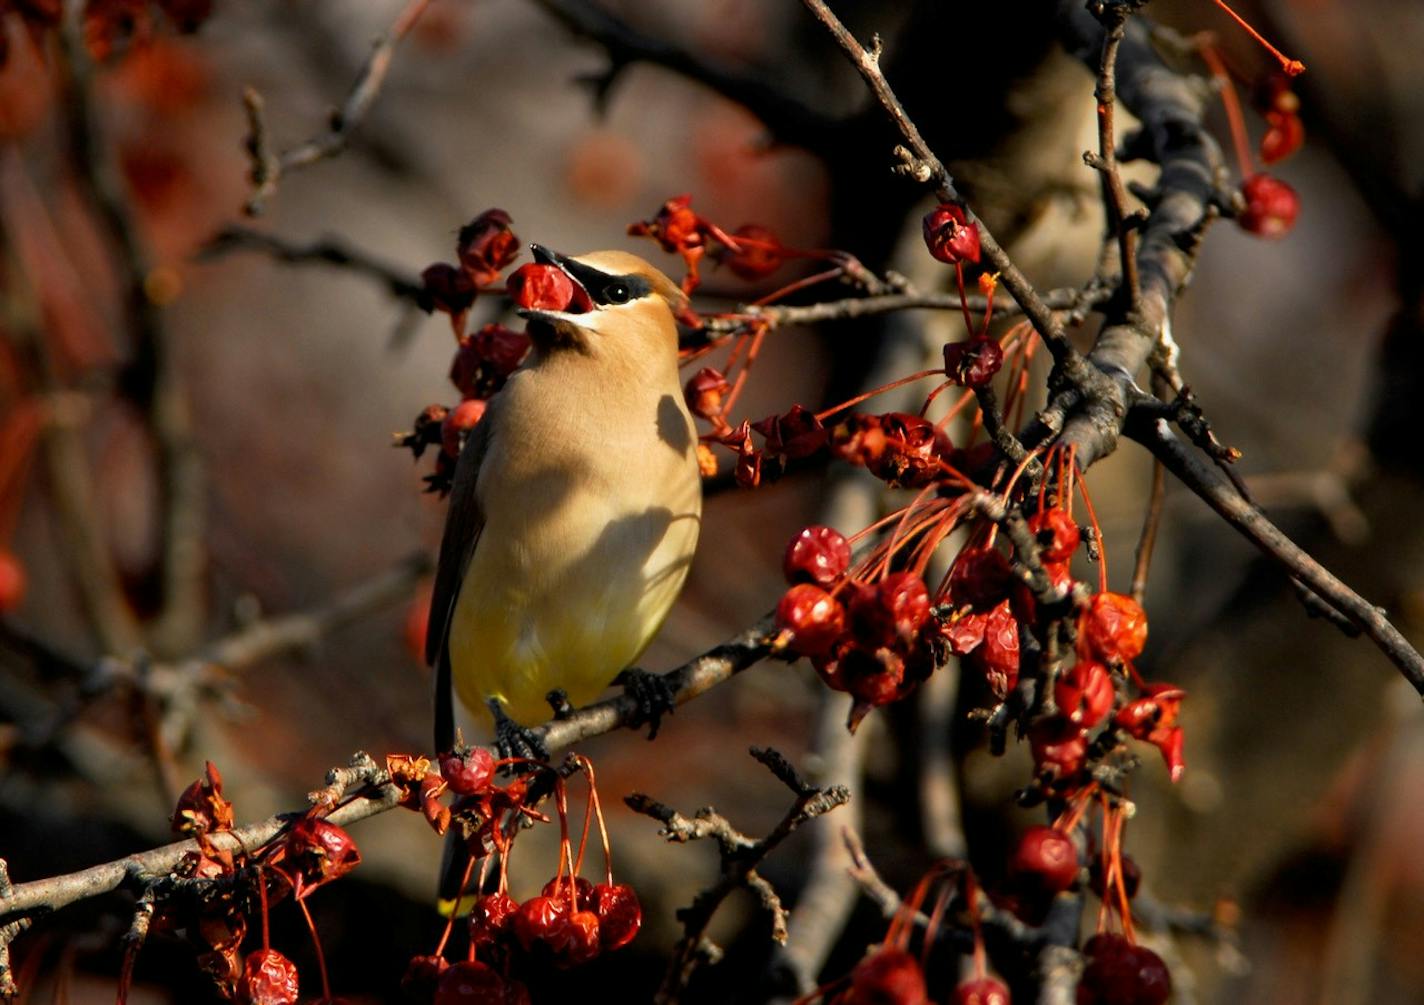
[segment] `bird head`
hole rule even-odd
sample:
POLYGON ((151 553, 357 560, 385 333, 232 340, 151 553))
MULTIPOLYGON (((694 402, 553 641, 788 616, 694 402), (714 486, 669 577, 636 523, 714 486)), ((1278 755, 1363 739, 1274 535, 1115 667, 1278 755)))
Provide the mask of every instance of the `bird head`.
POLYGON ((675 351, 677 334, 674 316, 688 301, 679 287, 662 272, 636 255, 618 250, 598 251, 576 256, 565 256, 537 244, 530 246, 535 261, 559 268, 576 286, 574 301, 565 310, 521 309, 518 313, 528 321, 528 332, 536 347, 543 352, 569 348, 593 355, 637 353, 655 350, 662 342, 675 351))

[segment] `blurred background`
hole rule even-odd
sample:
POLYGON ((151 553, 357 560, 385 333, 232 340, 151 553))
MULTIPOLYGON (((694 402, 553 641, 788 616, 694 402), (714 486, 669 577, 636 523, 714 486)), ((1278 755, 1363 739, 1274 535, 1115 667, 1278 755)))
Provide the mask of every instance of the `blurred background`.
MULTIPOLYGON (((78 868, 167 841, 174 795, 214 760, 242 821, 293 808, 353 751, 420 752, 430 743, 430 680, 411 643, 444 513, 408 454, 389 445, 427 403, 453 404, 450 328, 366 273, 326 264, 280 262, 265 249, 210 242, 234 223, 298 246, 329 238, 412 283, 427 264, 453 260, 456 230, 487 207, 507 209, 521 238, 571 253, 626 246, 677 275, 680 262, 624 231, 679 193, 721 226, 767 225, 789 246, 839 248, 933 288, 946 280, 918 238, 924 193, 889 172, 891 137, 868 145, 863 85, 794 0, 433 0, 396 50, 384 87, 341 155, 286 174, 251 220, 243 89, 260 93, 274 151, 320 135, 402 0, 216 0, 191 34, 158 16, 99 44, 92 80, 71 80, 53 32, 35 42, 21 18, 44 3, 0 3, 7 58, 0 74, 0 545, 25 578, 0 631, 0 850, 16 883, 78 868), (130 221, 139 246, 129 258, 114 252, 114 212, 130 221), (649 39, 665 43, 663 66, 632 58, 649 39), (74 109, 75 87, 88 88, 93 122, 74 109)), ((1376 649, 1306 615, 1285 579, 1184 490, 1170 485, 1146 606, 1152 622, 1144 675, 1185 686, 1188 773, 1175 788, 1152 757, 1137 774, 1128 843, 1153 903, 1233 923, 1234 940, 1149 934, 1171 965, 1181 1002, 1418 1002, 1424 982, 1424 716, 1417 698, 1376 649)), ((1259 500, 1289 533, 1419 642, 1424 636, 1424 547, 1416 405, 1424 391, 1424 267, 1414 257, 1424 182, 1424 8, 1382 0, 1261 0, 1240 10, 1309 69, 1297 84, 1308 141, 1278 172, 1301 194, 1300 221, 1284 241, 1259 241, 1226 221, 1214 227, 1173 321, 1184 374, 1259 500)), ((963 712, 984 697, 948 669, 917 697, 869 718, 853 745, 840 738, 845 696, 827 694, 806 665, 767 664, 678 710, 653 746, 627 731, 587 743, 610 813, 616 867, 644 898, 645 932, 630 950, 534 985, 536 1001, 592 986, 629 1001, 649 998, 678 929, 673 914, 716 874, 712 848, 668 845, 620 797, 641 790, 686 812, 711 803, 749 834, 765 833, 786 809, 786 792, 744 753, 748 745, 773 745, 820 779, 854 786, 854 805, 805 829, 763 871, 794 905, 813 855, 853 822, 888 882, 905 892, 938 854, 965 852, 992 879, 1018 829, 1039 820, 1010 801, 1031 772, 1024 750, 993 759, 963 712), (955 751, 948 775, 926 775, 925 737, 955 751)), ((833 6, 861 37, 882 33, 891 80, 980 213, 1040 289, 1084 282, 1093 273, 1103 225, 1096 180, 1080 158, 1095 142, 1091 77, 1055 45, 1054 4, 1041 0, 979 5, 841 0, 833 6)), ((859 529, 885 502, 848 472, 820 470, 710 498, 692 579, 643 667, 666 670, 750 625, 780 596, 783 543, 808 521, 859 529)), ((389 813, 352 829, 366 863, 312 899, 337 992, 354 1001, 394 1001, 405 960, 432 947, 440 927, 430 908, 439 842, 415 814, 389 813)), ((957 331, 953 317, 922 313, 773 333, 739 407, 748 418, 847 398, 873 373, 907 374, 957 331)), ((133 902, 114 895, 45 918, 13 947, 28 1002, 109 1000, 133 902)), ((699 975, 688 1001, 764 1001, 786 993, 756 905, 734 896, 712 929, 729 956, 699 975)), ((1124 590, 1150 484, 1151 461, 1128 443, 1089 473, 1116 588, 1124 590)), ((180 938, 155 934, 139 960, 133 1001, 208 1002, 212 994, 180 938)), ((1203 0, 1159 0, 1148 13, 1185 34, 1211 30, 1245 82, 1267 76, 1269 59, 1203 0)), ((825 978, 845 974, 885 923, 861 902, 823 950, 825 978)), ((696 304, 725 310, 773 289, 712 270, 696 304)), ((516 897, 553 875, 553 843, 515 860, 516 897)), ((274 941, 305 967, 311 958, 299 920, 278 910, 274 941)), ((496 296, 475 305, 476 324, 503 316, 496 296)))

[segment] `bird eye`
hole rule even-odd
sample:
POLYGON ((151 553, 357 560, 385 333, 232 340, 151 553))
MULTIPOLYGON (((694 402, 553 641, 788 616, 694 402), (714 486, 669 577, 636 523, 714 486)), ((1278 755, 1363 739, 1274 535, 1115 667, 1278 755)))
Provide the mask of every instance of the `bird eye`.
POLYGON ((606 302, 613 304, 623 304, 628 302, 631 296, 629 288, 626 284, 619 282, 615 282, 610 284, 604 288, 603 295, 606 302))

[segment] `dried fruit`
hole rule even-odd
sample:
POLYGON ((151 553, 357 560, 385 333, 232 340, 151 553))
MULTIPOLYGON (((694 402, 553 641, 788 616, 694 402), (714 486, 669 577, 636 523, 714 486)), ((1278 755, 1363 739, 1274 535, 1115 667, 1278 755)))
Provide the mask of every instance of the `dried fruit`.
POLYGON ((472 943, 480 945, 494 942, 511 930, 512 918, 519 908, 519 904, 506 894, 501 892, 496 892, 479 897, 472 908, 468 920, 469 933, 472 943))
POLYGON ((560 898, 540 895, 526 900, 513 915, 511 926, 517 940, 526 951, 530 951, 536 944, 548 944, 561 934, 560 930, 569 913, 568 905, 560 898))
POLYGON ((1070 561, 1081 542, 1081 531, 1071 515, 1061 508, 1050 508, 1034 514, 1027 521, 1030 529, 1035 535, 1039 548, 1040 558, 1046 563, 1062 563, 1070 561))
POLYGON ((1074 774, 1080 769, 1087 749, 1086 730, 1065 718, 1053 718, 1036 722, 1028 732, 1033 759, 1038 770, 1063 778, 1074 774))
POLYGON ((475 960, 453 964, 441 976, 434 998, 434 1005, 526 1005, 530 1001, 527 989, 520 981, 503 976, 487 964, 475 960))
POLYGON ((1078 643, 1080 651, 1105 662, 1117 661, 1130 662, 1140 656, 1145 646, 1148 629, 1147 617, 1141 606, 1129 596, 1105 591, 1094 595, 1080 618, 1078 643))
POLYGON ((968 223, 965 211, 961 206, 953 204, 942 204, 926 214, 923 220, 923 234, 925 243, 932 257, 947 264, 976 263, 980 260, 980 238, 977 226, 968 223))
POLYGON ((1293 188, 1283 181, 1267 174, 1259 173, 1248 178, 1243 182, 1241 191, 1245 201, 1245 207, 1237 216, 1237 224, 1250 233, 1267 238, 1280 238, 1292 229, 1300 209, 1299 197, 1293 188))
POLYGON ((756 224, 745 224, 735 230, 731 236, 737 240, 738 251, 727 247, 720 255, 721 261, 738 277, 752 281, 763 279, 780 268, 785 261, 780 243, 772 231, 756 224))
POLYGON ((642 917, 640 903, 633 888, 626 884, 598 884, 593 889, 591 898, 594 912, 598 916, 600 943, 602 948, 607 951, 618 949, 632 941, 640 929, 642 917))
POLYGON ((322 818, 307 816, 294 823, 271 863, 292 882, 296 899, 303 899, 320 886, 346 875, 361 863, 361 855, 354 841, 344 829, 322 818))
POLYGON ((858 642, 871 647, 911 641, 928 619, 930 602, 928 590, 920 576, 910 572, 896 572, 887 576, 873 587, 862 587, 854 591, 849 607, 851 626, 858 642))
POLYGON ((827 442, 827 432, 818 417, 803 406, 794 405, 786 414, 761 419, 750 426, 765 438, 765 453, 770 456, 783 456, 790 460, 797 460, 811 456, 820 450, 827 442))
POLYGON ((970 618, 980 618, 982 625, 982 643, 971 654, 970 659, 984 675, 992 691, 998 699, 1005 700, 1017 685, 1020 665, 1019 622, 1013 614, 1008 601, 1002 601, 985 615, 970 615, 970 618))
POLYGON ((813 525, 802 529, 788 544, 783 559, 783 571, 788 583, 810 582, 824 587, 832 584, 844 574, 851 564, 852 552, 848 540, 838 530, 822 525, 813 525))
POLYGON ((206 761, 204 777, 192 783, 180 796, 171 820, 171 826, 175 833, 199 837, 209 834, 229 830, 233 827, 235 820, 232 803, 225 799, 222 794, 223 783, 219 771, 211 761, 206 761))
POLYGON ((722 415, 723 402, 731 386, 722 373, 714 368, 702 368, 687 381, 684 390, 684 395, 689 411, 696 416, 710 420, 722 415))
POLYGON ((439 754, 440 774, 451 790, 459 795, 474 795, 484 791, 493 775, 495 768, 494 757, 486 747, 466 747, 439 754))
POLYGON ((511 274, 506 281, 507 292, 513 301, 521 308, 556 311, 564 311, 573 303, 575 296, 575 287, 569 276, 556 266, 540 263, 533 263, 522 266, 511 274))
POLYGON ((790 633, 789 646, 802 655, 813 656, 826 653, 845 631, 845 612, 840 602, 828 592, 812 584, 802 583, 793 586, 784 594, 775 611, 778 630, 790 633))
POLYGON ((280 952, 270 949, 261 949, 249 955, 246 959, 242 976, 237 987, 238 1000, 244 1005, 296 1005, 299 995, 298 971, 295 965, 280 952))
POLYGON ((957 384, 967 387, 981 387, 988 383, 1003 365, 1004 353, 998 342, 991 338, 976 336, 962 342, 945 344, 943 351, 944 364, 947 378, 957 384))
POLYGON ((1146 687, 1142 696, 1126 704, 1114 717, 1114 724, 1135 738, 1157 746, 1165 761, 1172 781, 1178 781, 1184 769, 1183 750, 1184 735, 1181 728, 1175 725, 1186 692, 1173 684, 1159 683, 1146 687))
POLYGON ((488 285, 496 281, 500 272, 516 258, 519 252, 519 239, 510 226, 513 221, 507 212, 498 208, 487 210, 460 229, 457 241, 457 253, 462 267, 476 286, 488 285))
POLYGON ((453 359, 449 377, 464 398, 488 398, 498 391, 526 356, 531 342, 528 335, 498 324, 488 324, 473 334, 460 339, 459 346, 453 359))
POLYGON ((1076 725, 1085 729, 1093 727, 1111 711, 1115 698, 1115 690, 1111 676, 1105 665, 1097 661, 1080 659, 1075 665, 1061 673, 1055 684, 1054 696, 1060 712, 1076 725))
POLYGON ((884 946, 864 957, 852 971, 850 987, 841 1000, 846 1005, 928 1005, 929 999, 923 971, 915 957, 903 950, 884 946))
POLYGON ((455 316, 461 315, 471 307, 476 297, 476 290, 468 275, 454 266, 444 263, 435 263, 421 272, 422 291, 419 302, 426 311, 436 310, 455 316))
POLYGON ((1045 893, 1052 894, 1064 891, 1073 886, 1078 876, 1078 860, 1076 848, 1071 838, 1051 827, 1039 825, 1028 829, 1021 838, 1009 865, 1010 872, 1025 891, 1031 894, 1045 893))
POLYGON ((1005 600, 1014 581, 1011 567, 1008 560, 1002 553, 991 547, 965 547, 958 555, 952 568, 948 589, 950 599, 956 607, 966 605, 976 610, 986 612, 996 607, 1005 600))

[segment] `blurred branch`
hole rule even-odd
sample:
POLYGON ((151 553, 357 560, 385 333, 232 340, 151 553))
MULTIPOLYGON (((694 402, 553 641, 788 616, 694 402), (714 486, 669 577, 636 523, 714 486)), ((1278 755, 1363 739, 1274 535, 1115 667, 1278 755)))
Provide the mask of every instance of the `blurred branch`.
POLYGON ((664 826, 662 833, 669 841, 680 843, 706 838, 717 841, 722 873, 712 886, 696 895, 691 905, 678 911, 678 916, 686 932, 678 944, 655 1000, 659 1003, 678 1002, 698 964, 720 960, 722 950, 705 935, 720 904, 735 890, 742 887, 753 893, 772 917, 772 939, 784 945, 787 938, 787 913, 774 889, 755 869, 796 828, 848 802, 851 792, 844 786, 818 787, 807 782, 781 754, 769 748, 752 748, 751 753, 797 796, 779 824, 765 837, 757 841, 746 836, 710 807, 703 807, 691 819, 639 792, 624 798, 633 811, 658 819, 664 826))
MULTIPOLYGON (((82 1, 66 0, 60 39, 68 93, 64 103, 69 159, 82 191, 92 204, 112 249, 123 292, 132 356, 121 381, 122 390, 142 412, 156 451, 160 499, 160 574, 162 605, 152 631, 153 644, 161 651, 180 649, 199 633, 206 612, 202 584, 206 562, 204 485, 201 464, 194 445, 188 397, 171 352, 171 342, 156 304, 147 292, 151 268, 129 208, 125 186, 99 126, 94 91, 94 70, 85 47, 82 1)), ((105 645, 128 641, 111 628, 105 645)))
POLYGON ((391 296, 420 304, 424 298, 424 289, 417 275, 409 274, 333 237, 325 237, 303 244, 241 225, 230 225, 221 229, 198 253, 201 259, 217 259, 236 251, 246 250, 264 253, 281 262, 296 264, 323 264, 348 270, 375 280, 384 286, 391 296))
POLYGON ((332 112, 327 131, 279 154, 272 152, 266 124, 263 99, 255 89, 247 88, 243 100, 248 119, 249 132, 246 144, 251 166, 250 176, 254 189, 243 209, 249 215, 259 215, 266 199, 272 195, 285 175, 341 153, 347 146, 351 132, 360 125, 384 86, 397 45, 413 27, 432 0, 410 0, 392 25, 376 42, 351 87, 341 108, 332 112))
POLYGON ((621 70, 639 61, 661 66, 704 85, 744 107, 763 122, 778 142, 825 151, 836 123, 809 103, 789 96, 787 82, 764 79, 748 68, 734 68, 717 64, 701 54, 637 30, 617 16, 591 0, 536 0, 537 4, 573 32, 602 46, 608 54, 609 67, 591 80, 597 105, 601 108, 621 70))

